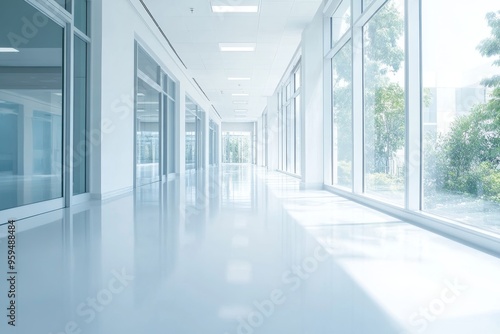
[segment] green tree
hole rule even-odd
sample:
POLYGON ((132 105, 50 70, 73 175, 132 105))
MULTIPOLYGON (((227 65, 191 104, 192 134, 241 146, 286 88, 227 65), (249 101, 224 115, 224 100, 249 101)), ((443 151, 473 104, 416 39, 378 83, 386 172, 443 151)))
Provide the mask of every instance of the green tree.
POLYGON ((366 168, 368 173, 390 173, 390 162, 395 156, 398 150, 404 148, 405 136, 405 95, 404 88, 397 82, 396 75, 401 69, 404 59, 404 51, 401 46, 401 42, 404 32, 404 22, 403 15, 396 6, 396 1, 389 1, 369 22, 364 29, 364 62, 365 92, 364 96, 365 138, 365 154, 371 159, 366 159, 366 168))
MULTIPOLYGON (((493 88, 490 98, 487 102, 473 107, 470 113, 456 119, 452 124, 450 130, 443 140, 439 150, 441 155, 439 173, 444 179, 444 187, 448 190, 478 195, 485 195, 489 198, 500 201, 500 76, 496 75, 484 79, 480 82, 486 87, 493 88)), ((500 11, 498 12, 491 12, 486 15, 486 19, 491 29, 491 36, 481 41, 477 48, 483 56, 496 58, 493 62, 493 66, 500 66, 500 11)))
POLYGON ((375 109, 374 113, 375 139, 374 143, 375 155, 375 171, 385 173, 389 173, 388 167, 389 167, 391 158, 395 155, 396 152, 404 146, 405 142, 405 95, 404 90, 398 83, 390 83, 385 86, 378 88, 375 93, 375 109))
MULTIPOLYGON (((486 19, 491 30, 491 36, 481 41, 477 48, 481 55, 485 57, 492 57, 496 58, 493 62, 493 66, 500 66, 500 11, 496 12, 490 12, 486 14, 486 19)), ((500 75, 495 75, 488 78, 483 79, 481 83, 488 87, 498 87, 500 84, 500 75)))

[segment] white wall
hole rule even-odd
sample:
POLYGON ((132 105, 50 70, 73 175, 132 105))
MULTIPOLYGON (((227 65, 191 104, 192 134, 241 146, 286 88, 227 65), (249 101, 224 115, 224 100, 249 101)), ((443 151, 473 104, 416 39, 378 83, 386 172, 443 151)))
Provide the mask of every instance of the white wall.
POLYGON ((241 131, 254 132, 254 122, 222 122, 222 130, 223 132, 230 131, 241 131))
POLYGON ((92 102, 91 115, 92 129, 99 131, 101 138, 92 144, 91 191, 94 197, 106 198, 129 191, 133 188, 134 182, 134 59, 134 42, 137 40, 163 68, 178 82, 177 105, 177 141, 176 164, 178 173, 185 173, 185 139, 184 134, 185 112, 185 94, 187 94, 208 113, 206 120, 211 116, 215 121, 219 121, 209 102, 194 84, 155 26, 138 0, 125 0, 121 1, 93 1, 92 27, 97 33, 93 34, 92 55, 92 102), (102 37, 98 33, 102 28, 102 37))

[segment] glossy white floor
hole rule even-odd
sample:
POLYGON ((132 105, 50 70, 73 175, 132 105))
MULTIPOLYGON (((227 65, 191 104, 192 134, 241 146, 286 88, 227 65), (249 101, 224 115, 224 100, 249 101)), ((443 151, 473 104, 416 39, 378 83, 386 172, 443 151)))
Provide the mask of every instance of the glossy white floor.
MULTIPOLYGON (((127 334, 159 333, 186 334, 255 334, 440 333, 500 333, 500 263, 499 259, 366 208, 324 191, 301 191, 297 180, 278 173, 269 173, 256 167, 232 165, 205 175, 192 175, 162 184, 142 187, 133 194, 109 201, 52 213, 17 222, 17 315, 15 328, 7 326, 8 289, 6 278, 0 284, 1 333, 46 334, 50 333, 127 334)), ((7 227, 1 226, 0 257, 3 278, 7 275, 7 227)))

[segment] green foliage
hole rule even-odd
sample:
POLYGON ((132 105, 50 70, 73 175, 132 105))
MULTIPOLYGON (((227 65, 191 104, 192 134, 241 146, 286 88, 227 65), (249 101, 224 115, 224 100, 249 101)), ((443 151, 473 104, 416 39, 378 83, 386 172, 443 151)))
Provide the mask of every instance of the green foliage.
POLYGON ((450 191, 466 193, 500 201, 500 171, 495 167, 500 165, 500 89, 496 87, 489 102, 474 107, 469 114, 457 118, 452 125, 450 130, 440 147, 441 160, 439 164, 440 172, 444 179, 444 188, 450 191))
MULTIPOLYGON (((365 29, 365 40, 368 44, 365 46, 366 58, 370 59, 375 67, 374 70, 382 75, 386 75, 390 71, 395 73, 399 71, 404 60, 404 51, 399 47, 399 42, 404 32, 404 20, 393 2, 388 2, 371 20, 365 29)), ((370 75, 375 74, 370 72, 370 75)))
MULTIPOLYGON (((491 30, 491 36, 481 41, 477 48, 481 55, 485 57, 494 57, 493 65, 500 66, 500 11, 496 12, 492 12, 486 14, 486 19, 491 30)), ((483 79, 482 84, 488 87, 496 87, 500 85, 500 75, 495 75, 488 78, 483 79)))
POLYGON ((340 160, 342 161, 338 161, 337 173, 338 179, 338 184, 341 185, 348 186, 352 184, 352 162, 350 161, 346 161, 340 160))
MULTIPOLYGON (((442 178, 443 182, 440 186, 449 191, 473 195, 500 202, 500 75, 484 78, 481 83, 487 87, 492 87, 493 91, 488 102, 473 107, 469 114, 457 118, 453 123, 450 130, 444 139, 438 144, 436 150, 426 153, 426 159, 430 159, 430 164, 435 163, 435 170, 430 171, 435 173, 435 179, 429 178, 438 186, 437 179, 442 178)), ((494 58, 493 65, 500 66, 500 11, 487 13, 486 19, 491 29, 491 36, 481 41, 477 48, 481 55, 494 58)))
POLYGON ((334 71, 333 93, 334 121, 336 128, 336 135, 338 144, 337 149, 337 156, 339 160, 344 160, 348 161, 352 160, 352 60, 351 62, 352 49, 350 43, 341 49, 334 57, 332 63, 334 71))
POLYGON ((404 59, 404 52, 401 42, 404 31, 404 19, 393 1, 389 1, 375 15, 364 28, 364 73, 365 83, 364 100, 365 136, 365 156, 374 158, 367 159, 365 165, 367 173, 390 173, 390 165, 397 152, 404 147, 405 137, 405 95, 404 88, 399 85, 395 76, 402 67, 404 59))
POLYGON ((367 175, 367 184, 368 188, 372 189, 376 189, 380 191, 404 191, 404 181, 402 176, 396 176, 384 173, 372 173, 367 175))
POLYGON ((395 83, 391 83, 386 86, 378 88, 375 93, 375 108, 374 115, 375 137, 375 155, 377 158, 375 170, 379 172, 383 172, 387 173, 390 159, 394 157, 397 151, 403 147, 405 143, 405 93, 402 87, 395 83))

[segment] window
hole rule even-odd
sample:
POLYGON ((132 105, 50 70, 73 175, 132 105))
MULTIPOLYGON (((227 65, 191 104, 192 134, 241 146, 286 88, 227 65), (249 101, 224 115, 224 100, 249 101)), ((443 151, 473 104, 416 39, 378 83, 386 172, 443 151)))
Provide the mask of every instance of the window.
POLYGON ((164 147, 165 148, 164 157, 165 174, 175 173, 176 169, 175 163, 176 141, 176 105, 175 101, 176 91, 176 83, 168 75, 164 74, 163 77, 163 114, 165 134, 164 139, 165 140, 164 147))
POLYGON ((252 136, 252 132, 231 131, 223 133, 223 163, 252 163, 252 136))
POLYGON ((289 76, 288 82, 284 86, 280 87, 278 94, 279 104, 278 120, 279 126, 278 130, 279 134, 279 170, 298 175, 301 171, 300 162, 301 164, 300 143, 301 138, 300 117, 300 90, 301 84, 300 65, 297 65, 289 76))
POLYGON ((142 73, 148 77, 155 83, 160 84, 160 75, 159 66, 147 52, 143 48, 139 47, 138 52, 137 64, 138 68, 142 73))
POLYGON ((74 43, 74 89, 73 146, 73 194, 78 195, 88 192, 87 172, 88 162, 88 128, 87 124, 88 116, 88 93, 88 83, 87 79, 88 75, 88 64, 87 55, 88 47, 87 43, 80 38, 75 36, 74 43))
POLYGON ((160 180, 160 93, 144 81, 139 78, 137 93, 136 120, 136 185, 142 185, 152 183, 160 180))
POLYGON ((74 2, 74 21, 75 27, 81 31, 83 33, 88 35, 88 12, 89 8, 88 4, 88 0, 73 0, 74 2))
POLYGON ((219 142, 218 137, 219 139, 219 127, 217 123, 216 123, 212 120, 210 120, 209 125, 209 129, 210 133, 209 134, 209 165, 214 166, 218 165, 218 160, 219 142))
POLYGON ((364 154, 365 192, 401 206, 404 206, 405 194, 404 172, 405 168, 405 117, 404 22, 403 0, 390 0, 370 19, 363 29, 363 45, 364 57, 363 61, 364 81, 364 154))
POLYGON ((373 1, 374 0, 362 0, 363 10, 363 11, 366 10, 373 1))
POLYGON ((71 12, 71 0, 54 0, 56 3, 69 12, 71 12))
POLYGON ((465 2, 454 2, 446 0, 422 0, 422 55, 423 89, 422 104, 424 113, 423 126, 423 144, 424 158, 423 171, 424 211, 499 233, 500 227, 498 220, 500 213, 500 130, 498 119, 500 88, 498 77, 500 70, 497 57, 499 40, 498 32, 494 35, 500 18, 498 2, 487 0, 477 0, 473 4, 465 2), (453 15, 449 15, 450 6, 453 6, 453 15))
POLYGON ((63 115, 64 73, 63 69, 64 41, 64 29, 24 1, 10 0, 3 0, 0 6, 0 31, 11 32, 11 40, 4 38, 5 46, 22 52, 0 52, 0 210, 8 209, 51 200, 63 197, 64 156, 63 151, 63 115), (39 29, 37 34, 30 39, 31 44, 38 48, 28 47, 22 39, 21 17, 35 18, 38 24, 43 23, 44 29, 39 29))
POLYGON ((186 170, 196 170, 203 167, 203 150, 202 139, 203 137, 202 120, 204 113, 198 105, 186 96, 186 116, 185 120, 186 152, 186 170))
POLYGON ((352 187, 352 153, 353 149, 352 116, 352 49, 350 41, 332 58, 332 67, 333 71, 332 78, 332 84, 333 90, 332 95, 333 107, 332 109, 333 113, 332 117, 333 123, 332 140, 333 174, 332 176, 333 184, 346 187, 352 187))
POLYGON ((343 0, 340 4, 333 15, 331 19, 331 26, 332 46, 336 44, 345 34, 349 30, 351 26, 351 9, 350 0, 343 0))

